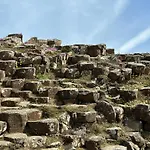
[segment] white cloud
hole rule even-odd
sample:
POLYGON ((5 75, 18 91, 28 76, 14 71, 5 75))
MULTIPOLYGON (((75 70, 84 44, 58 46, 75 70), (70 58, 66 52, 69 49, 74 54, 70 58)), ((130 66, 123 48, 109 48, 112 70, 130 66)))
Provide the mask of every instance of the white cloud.
POLYGON ((139 34, 134 37, 127 42, 118 49, 118 52, 121 53, 127 53, 133 48, 134 48, 139 45, 145 42, 149 39, 150 39, 150 27, 147 28, 139 33, 139 34))
POLYGON ((110 25, 118 18, 125 9, 129 3, 129 0, 117 0, 117 2, 115 3, 113 8, 109 6, 113 5, 114 2, 115 1, 112 1, 113 3, 107 3, 107 5, 103 7, 105 8, 104 11, 106 11, 102 17, 103 18, 105 18, 101 20, 101 18, 98 24, 95 28, 91 33, 91 34, 88 35, 86 41, 87 43, 91 43, 93 39, 96 35, 101 33, 102 31, 106 30, 109 26, 110 25), (110 13, 107 13, 108 12, 110 13))

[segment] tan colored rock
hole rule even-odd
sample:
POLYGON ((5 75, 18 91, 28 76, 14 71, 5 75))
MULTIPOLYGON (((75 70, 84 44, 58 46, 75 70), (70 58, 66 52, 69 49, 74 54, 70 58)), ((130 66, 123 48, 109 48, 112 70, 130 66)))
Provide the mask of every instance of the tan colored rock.
POLYGON ((10 97, 12 90, 12 88, 0 88, 0 97, 10 97))
POLYGON ((5 78, 5 71, 1 70, 0 71, 0 81, 3 81, 5 78))
POLYGON ((16 149, 27 148, 28 146, 27 135, 23 133, 14 133, 10 134, 6 134, 4 137, 4 140, 6 140, 10 142, 14 143, 16 149))
POLYGON ((40 136, 29 136, 28 139, 29 147, 34 149, 43 148, 46 142, 46 137, 40 136))
POLYGON ((8 127, 7 129, 9 133, 19 132, 23 132, 24 129, 28 118, 27 117, 27 113, 22 110, 7 110, 0 113, 0 120, 2 121, 6 121, 8 123, 8 127))
POLYGON ((6 50, 1 50, 0 53, 0 59, 3 60, 13 60, 14 58, 15 51, 14 53, 14 51, 6 50))
POLYGON ((22 99, 18 97, 19 98, 15 98, 11 97, 9 98, 0 98, 1 104, 1 106, 13 107, 18 106, 16 105, 22 101, 22 99))
POLYGON ((4 133, 7 129, 7 122, 3 121, 0 121, 0 135, 4 133))
POLYGON ((14 70, 16 66, 16 64, 17 64, 15 60, 0 60, 0 70, 6 71, 5 72, 6 76, 12 76, 14 72, 14 70))
POLYGON ((14 149, 14 144, 11 142, 3 140, 0 140, 0 149, 3 150, 9 150, 14 149))

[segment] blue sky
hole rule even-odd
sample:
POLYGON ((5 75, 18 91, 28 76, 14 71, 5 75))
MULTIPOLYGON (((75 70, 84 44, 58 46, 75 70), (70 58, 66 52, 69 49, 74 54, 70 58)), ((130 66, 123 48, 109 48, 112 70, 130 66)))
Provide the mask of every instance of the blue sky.
POLYGON ((106 43, 109 48, 115 48, 116 52, 126 53, 137 52, 150 52, 150 0, 0 0, 0 14, 1 18, 0 25, 0 36, 4 37, 10 33, 22 33, 24 36, 24 42, 28 39, 33 36, 46 39, 57 38, 62 40, 63 44, 73 44, 78 43, 91 44, 95 44, 106 43))

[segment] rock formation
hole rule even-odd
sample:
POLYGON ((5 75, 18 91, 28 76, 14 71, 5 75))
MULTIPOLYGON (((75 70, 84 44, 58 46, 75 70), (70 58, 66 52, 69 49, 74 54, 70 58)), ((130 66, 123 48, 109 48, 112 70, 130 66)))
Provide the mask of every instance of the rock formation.
POLYGON ((11 34, 6 37, 0 39, 0 129, 0 150, 31 150, 35 149, 42 150, 120 150, 150 150, 150 101, 149 97, 150 93, 150 54, 146 53, 140 54, 115 54, 114 49, 106 47, 106 44, 88 45, 80 44, 68 45, 62 46, 60 39, 49 39, 45 40, 34 37, 23 43, 23 34, 11 34))

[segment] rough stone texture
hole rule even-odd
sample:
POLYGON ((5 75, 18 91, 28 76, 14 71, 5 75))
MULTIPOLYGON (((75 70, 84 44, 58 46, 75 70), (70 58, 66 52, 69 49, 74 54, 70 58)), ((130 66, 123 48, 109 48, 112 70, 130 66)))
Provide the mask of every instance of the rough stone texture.
POLYGON ((104 140, 103 137, 99 136, 92 136, 88 138, 85 142, 85 146, 87 150, 92 150, 90 149, 94 150, 98 150, 101 149, 101 145, 104 140))
POLYGON ((0 98, 1 104, 1 106, 13 107, 18 106, 16 105, 22 101, 21 98, 0 98))
POLYGON ((9 150, 14 149, 14 144, 11 142, 3 140, 0 140, 0 149, 3 150, 9 150))
POLYGON ((9 97, 11 95, 12 89, 13 88, 0 88, 0 97, 9 97))
POLYGON ((61 46, 61 40, 55 39, 40 39, 33 37, 23 44, 23 34, 10 34, 0 40, 0 129, 0 149, 9 150, 13 150, 17 149, 22 150, 37 149, 41 150, 48 149, 62 149, 69 150, 74 149, 107 150, 146 150, 150 149, 149 139, 150 123, 149 87, 150 73, 150 53, 119 54, 115 54, 115 49, 106 47, 106 44, 89 45, 81 44, 67 45, 61 46), (115 145, 119 143, 121 145, 115 145))
POLYGON ((6 76, 9 76, 13 75, 15 67, 16 67, 16 61, 14 60, 0 60, 0 70, 6 71, 5 72, 6 76))
POLYGON ((137 145, 142 149, 144 149, 146 145, 145 142, 144 138, 141 136, 139 132, 131 132, 133 133, 129 133, 129 135, 133 143, 137 145))
POLYGON ((78 89, 76 88, 65 88, 61 90, 60 89, 57 93, 57 95, 61 101, 62 99, 65 104, 67 100, 68 101, 76 100, 76 99, 78 95, 78 89))
POLYGON ((4 50, 0 51, 0 59, 3 60, 13 60, 14 58, 14 53, 15 55, 14 51, 7 50, 4 50))
POLYGON ((38 136, 32 136, 28 137, 29 148, 30 147, 32 149, 43 148, 45 145, 46 141, 46 137, 38 136))
POLYGON ((138 90, 121 90, 120 91, 119 90, 120 96, 123 100, 128 102, 129 101, 135 100, 137 98, 138 90))
POLYGON ((0 121, 0 135, 4 133, 7 129, 7 122, 3 121, 0 121))
POLYGON ((86 112, 76 112, 72 114, 72 118, 74 123, 92 123, 96 121, 96 114, 98 114, 94 111, 90 111, 86 112))
POLYGON ((116 114, 115 109, 111 104, 106 101, 102 101, 98 103, 95 108, 96 110, 96 112, 97 110, 100 115, 102 113, 104 115, 108 122, 112 123, 112 122, 116 121, 116 114))
POLYGON ((3 81, 5 78, 5 71, 1 70, 0 71, 0 81, 3 81))
POLYGON ((11 80, 4 80, 2 84, 2 85, 6 87, 10 87, 14 89, 22 90, 23 89, 25 80, 23 79, 13 79, 11 80))
POLYGON ((129 62, 126 67, 129 68, 130 68, 132 69, 132 73, 135 75, 139 75, 143 73, 144 73, 145 68, 146 66, 144 64, 140 63, 129 62))
POLYGON ((114 145, 110 146, 107 146, 101 149, 104 150, 127 150, 127 147, 119 145, 114 145))
POLYGON ((35 135, 49 135, 58 133, 59 129, 59 123, 57 119, 42 119, 44 120, 30 121, 28 122, 27 125, 30 130, 31 133, 35 135))
POLYGON ((0 115, 0 120, 5 121, 9 124, 8 125, 7 131, 10 133, 19 132, 23 132, 24 129, 27 121, 27 114, 22 110, 6 110, 8 111, 1 112, 0 115))
POLYGON ((4 140, 6 140, 10 142, 14 143, 15 148, 18 149, 23 148, 27 148, 28 147, 27 136, 26 134, 22 133, 11 133, 13 134, 8 134, 4 136, 4 140))
POLYGON ((88 46, 86 50, 88 55, 90 55, 92 57, 96 57, 96 56, 104 54, 105 49, 105 45, 90 45, 92 46, 88 46))
POLYGON ((35 68, 31 67, 23 67, 25 68, 20 68, 16 69, 14 76, 14 78, 20 78, 25 79, 23 78, 28 79, 34 79, 35 77, 35 72, 36 72, 35 68))
POLYGON ((97 90, 83 89, 79 89, 78 99, 78 103, 82 104, 87 103, 93 103, 98 101, 100 96, 100 95, 97 90))

